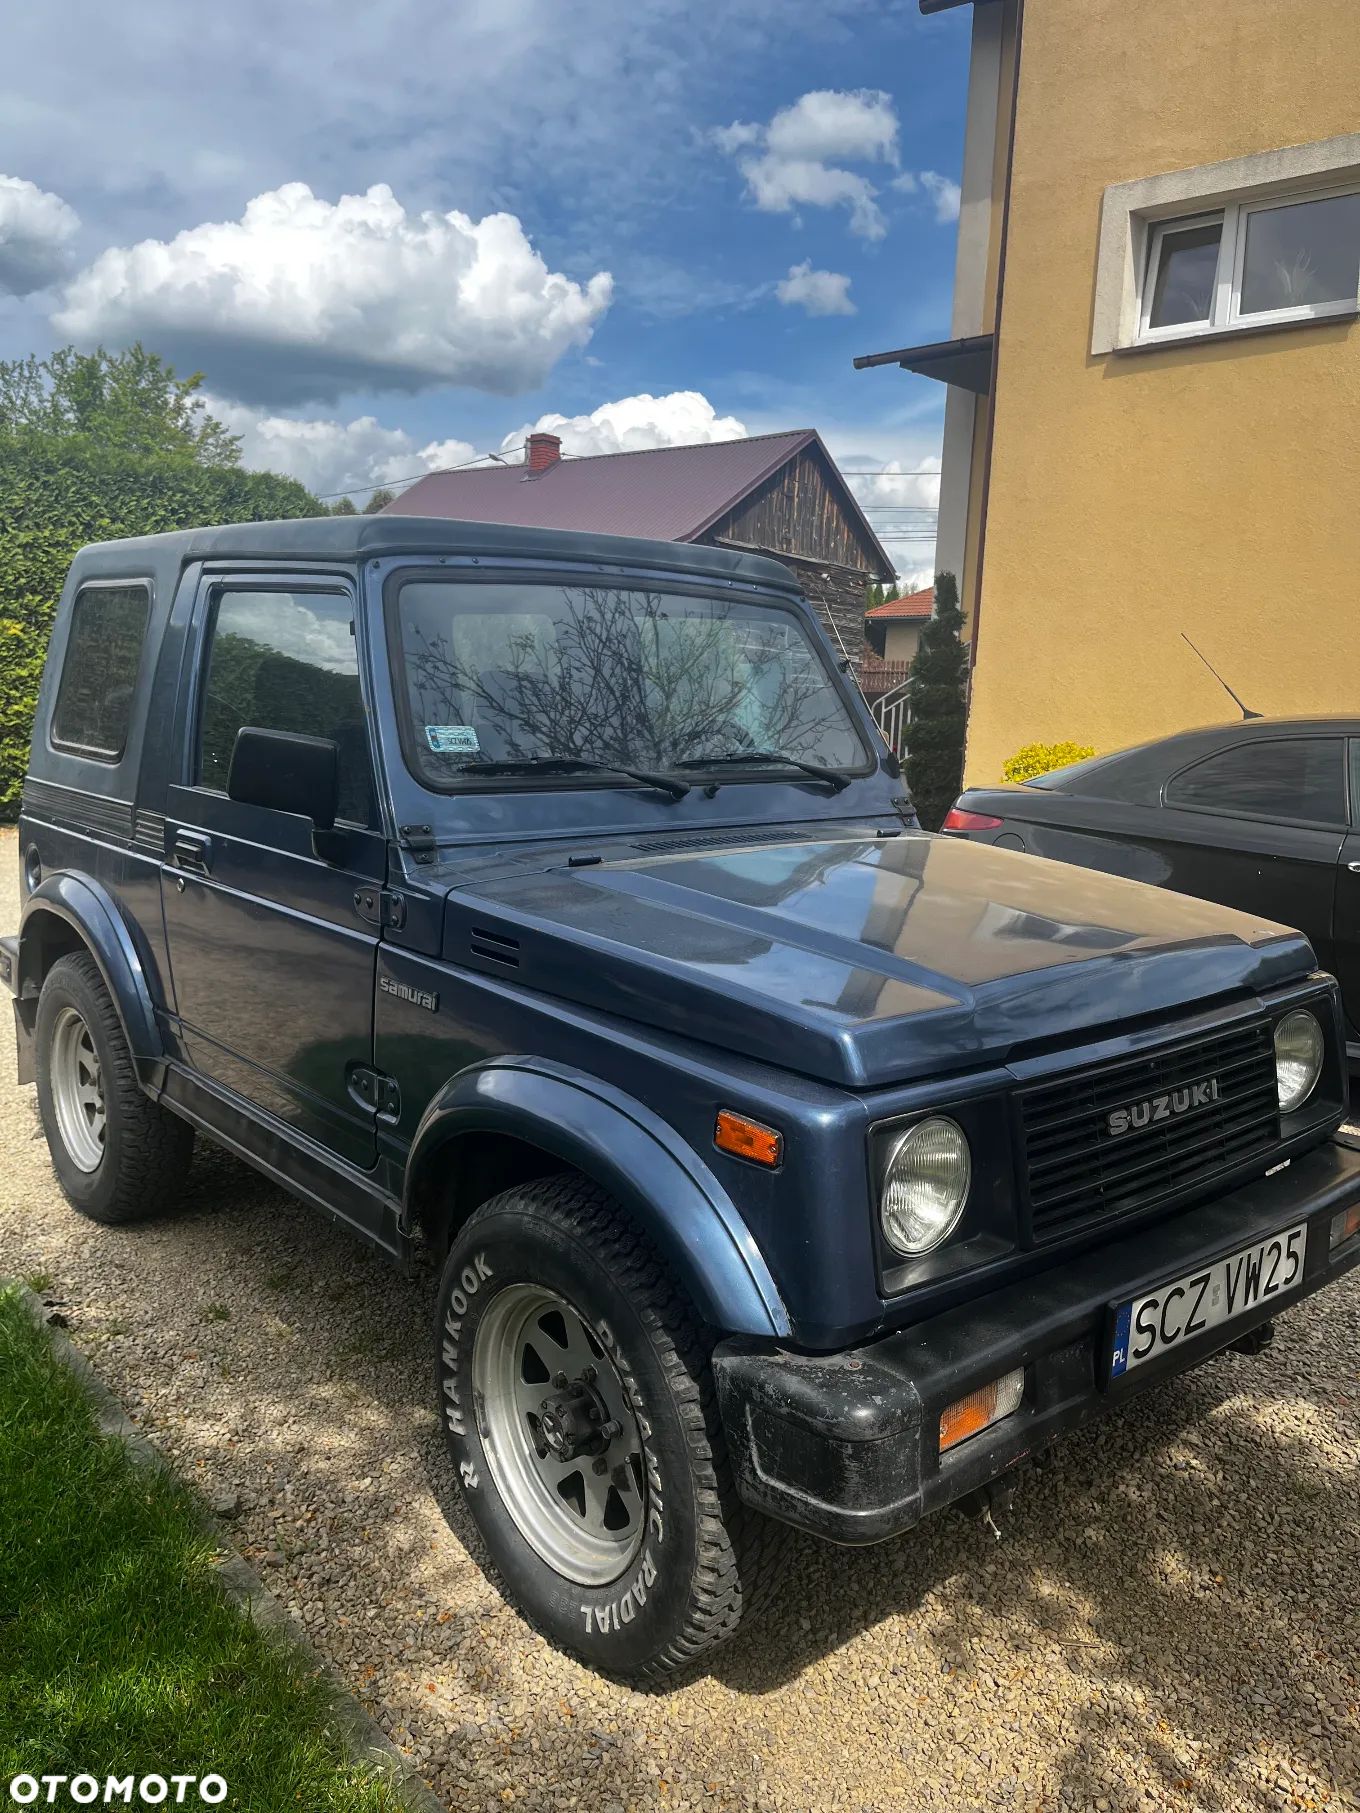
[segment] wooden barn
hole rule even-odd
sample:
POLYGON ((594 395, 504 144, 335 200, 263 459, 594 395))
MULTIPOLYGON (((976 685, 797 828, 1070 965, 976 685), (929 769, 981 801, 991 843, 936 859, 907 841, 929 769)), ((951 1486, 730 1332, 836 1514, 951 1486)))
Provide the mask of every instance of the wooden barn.
POLYGON ((523 465, 498 465, 432 473, 407 489, 385 512, 583 530, 745 549, 774 556, 792 568, 844 653, 858 663, 864 651, 865 588, 870 581, 891 581, 894 567, 816 431, 805 429, 736 440, 564 459, 559 437, 542 431, 528 436, 523 465))

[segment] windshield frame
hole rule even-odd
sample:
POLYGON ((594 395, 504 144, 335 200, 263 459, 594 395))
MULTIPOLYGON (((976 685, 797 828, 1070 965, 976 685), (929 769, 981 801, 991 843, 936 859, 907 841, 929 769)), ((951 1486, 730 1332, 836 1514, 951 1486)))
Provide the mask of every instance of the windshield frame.
MULTIPOLYGON (((443 797, 550 791, 646 791, 648 785, 614 772, 546 773, 478 776, 475 766, 438 781, 422 767, 411 707, 400 621, 400 593, 407 584, 440 583, 451 585, 537 585, 545 588, 607 586, 617 590, 662 592, 671 595, 747 604, 795 618, 843 710, 865 760, 859 765, 834 770, 848 781, 872 776, 880 770, 881 754, 866 730, 856 694, 812 616, 812 606, 746 583, 696 579, 682 574, 537 566, 404 562, 386 575, 382 585, 383 621, 395 720, 405 771, 423 791, 443 797)), ((715 781, 719 786, 760 784, 823 786, 827 783, 772 763, 756 763, 744 771, 737 763, 718 763, 710 774, 700 767, 676 772, 697 790, 715 781)))

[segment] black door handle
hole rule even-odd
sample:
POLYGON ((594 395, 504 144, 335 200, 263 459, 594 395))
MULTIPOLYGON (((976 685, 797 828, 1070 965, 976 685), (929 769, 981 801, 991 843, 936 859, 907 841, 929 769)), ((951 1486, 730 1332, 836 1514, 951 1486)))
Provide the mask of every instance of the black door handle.
POLYGON ((178 867, 198 873, 206 874, 211 870, 212 847, 211 839, 204 835, 178 829, 173 836, 171 847, 171 860, 178 867))

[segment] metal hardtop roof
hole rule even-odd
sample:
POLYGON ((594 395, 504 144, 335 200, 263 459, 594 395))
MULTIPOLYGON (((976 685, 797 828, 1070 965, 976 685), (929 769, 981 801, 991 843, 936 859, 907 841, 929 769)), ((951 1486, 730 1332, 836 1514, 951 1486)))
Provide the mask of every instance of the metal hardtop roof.
POLYGON ((792 572, 777 561, 759 555, 676 542, 438 518, 379 514, 228 524, 92 544, 79 552, 76 565, 85 570, 104 566, 125 575, 140 565, 160 570, 196 561, 241 560, 352 562, 401 555, 527 559, 536 563, 558 561, 630 569, 660 569, 703 579, 728 579, 780 590, 798 590, 792 572))

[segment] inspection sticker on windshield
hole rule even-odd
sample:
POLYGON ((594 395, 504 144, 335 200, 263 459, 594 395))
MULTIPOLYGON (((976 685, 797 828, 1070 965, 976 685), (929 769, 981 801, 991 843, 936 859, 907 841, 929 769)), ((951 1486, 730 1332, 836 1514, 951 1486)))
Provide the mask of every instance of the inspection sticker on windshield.
POLYGON ((481 750, 475 727, 464 725, 428 725, 424 727, 428 744, 433 752, 443 754, 476 754, 481 750))
POLYGON ((1265 1301, 1284 1295, 1303 1278, 1307 1224, 1298 1225, 1117 1307, 1110 1377, 1119 1376, 1207 1330, 1231 1322, 1265 1301))

